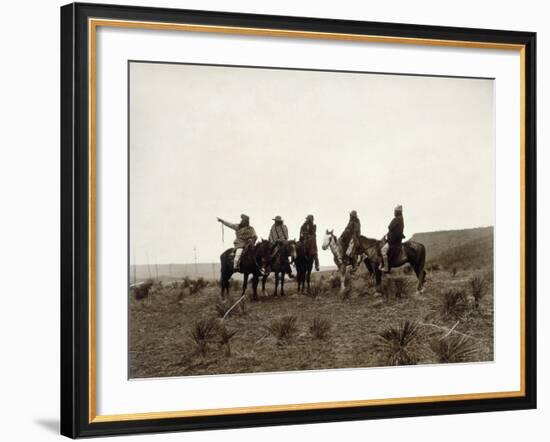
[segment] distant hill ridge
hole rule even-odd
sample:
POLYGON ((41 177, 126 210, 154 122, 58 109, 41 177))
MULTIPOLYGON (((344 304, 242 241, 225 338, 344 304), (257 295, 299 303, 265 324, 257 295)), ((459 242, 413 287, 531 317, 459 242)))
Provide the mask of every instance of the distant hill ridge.
POLYGON ((485 227, 466 229, 417 233, 410 238, 425 245, 427 257, 427 263, 439 264, 445 268, 457 267, 460 268, 475 268, 492 266, 493 262, 493 247, 494 227, 485 227))

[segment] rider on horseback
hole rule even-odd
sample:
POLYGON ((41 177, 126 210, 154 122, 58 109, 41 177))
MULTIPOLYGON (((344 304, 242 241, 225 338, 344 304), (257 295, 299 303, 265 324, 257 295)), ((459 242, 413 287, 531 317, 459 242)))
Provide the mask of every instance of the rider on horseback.
POLYGON ((303 224, 300 229, 300 239, 304 244, 311 239, 312 243, 312 251, 314 258, 315 267, 316 271, 320 271, 319 264, 318 253, 316 237, 316 224, 314 224, 314 219, 313 215, 308 215, 305 222, 303 224))
POLYGON ((398 205, 394 210, 394 217, 388 227, 388 232, 384 239, 381 249, 383 264, 381 263, 379 269, 387 274, 390 270, 389 256, 390 252, 394 253, 394 251, 399 250, 402 240, 405 236, 403 235, 404 229, 404 223, 402 210, 402 206, 398 205))
MULTIPOLYGON (((269 240, 273 246, 272 250, 271 259, 273 260, 277 254, 281 246, 288 241, 288 229, 283 220, 279 215, 273 218, 274 223, 270 230, 269 236, 269 240)), ((287 260, 287 272, 290 278, 294 278, 290 265, 287 260)))
POLYGON ((352 264, 354 269, 357 267, 357 260, 355 255, 360 242, 361 227, 359 219, 355 210, 351 210, 349 221, 344 231, 338 240, 345 257, 349 258, 349 259, 352 264))
POLYGON ((228 222, 218 217, 217 221, 236 231, 236 238, 234 241, 234 246, 235 254, 233 267, 234 271, 239 271, 240 259, 244 248, 250 245, 254 245, 257 239, 256 233, 254 229, 250 224, 250 219, 246 214, 241 214, 241 222, 238 224, 228 222))

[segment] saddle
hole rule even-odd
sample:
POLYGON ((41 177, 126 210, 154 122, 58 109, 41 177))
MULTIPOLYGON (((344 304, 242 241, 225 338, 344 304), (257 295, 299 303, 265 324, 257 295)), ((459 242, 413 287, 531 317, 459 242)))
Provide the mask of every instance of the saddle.
MULTIPOLYGON (((247 244, 243 249, 240 259, 242 263, 243 259, 247 257, 252 250, 253 252, 254 247, 255 246, 251 244, 247 244)), ((233 259, 235 255, 236 248, 231 248, 229 254, 231 257, 233 259)))
POLYGON ((400 243, 402 244, 391 246, 391 244, 388 253, 388 259, 391 267, 392 265, 393 267, 393 263, 397 261, 402 261, 406 259, 406 255, 405 251, 404 244, 400 243))

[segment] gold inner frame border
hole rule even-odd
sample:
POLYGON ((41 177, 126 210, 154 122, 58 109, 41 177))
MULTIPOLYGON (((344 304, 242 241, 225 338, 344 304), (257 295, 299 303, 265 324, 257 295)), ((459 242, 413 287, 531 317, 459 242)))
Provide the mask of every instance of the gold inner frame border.
POLYGON ((186 417, 231 415, 237 414, 326 409, 450 401, 475 400, 520 397, 525 396, 525 231, 525 100, 525 46, 520 44, 415 38, 338 33, 329 33, 273 29, 153 22, 88 18, 89 54, 88 64, 89 124, 89 229, 88 233, 89 245, 89 387, 89 423, 109 422, 186 417), (95 282, 96 270, 96 115, 96 36, 98 27, 107 27, 179 31, 262 36, 336 40, 362 42, 491 49, 518 51, 520 55, 520 181, 520 283, 520 390, 513 391, 393 398, 277 405, 268 405, 226 408, 101 415, 96 415, 96 286, 95 282))

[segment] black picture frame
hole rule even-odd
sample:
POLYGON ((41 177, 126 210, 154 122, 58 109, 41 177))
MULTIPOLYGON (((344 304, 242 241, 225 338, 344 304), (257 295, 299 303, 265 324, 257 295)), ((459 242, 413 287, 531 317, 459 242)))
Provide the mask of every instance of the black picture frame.
POLYGON ((157 8, 72 3, 61 8, 61 300, 61 434, 72 438, 123 434, 229 428, 433 415, 536 408, 536 133, 536 33, 524 32, 340 20, 157 8), (524 230, 525 234, 524 279, 525 302, 524 365, 525 383, 523 396, 349 407, 207 416, 93 422, 90 418, 89 334, 90 330, 89 282, 90 254, 89 172, 90 160, 87 147, 90 135, 88 126, 89 112, 89 40, 88 19, 92 17, 121 20, 225 26, 261 29, 276 29, 322 33, 333 33, 520 45, 524 46, 524 141, 525 147, 524 168, 524 230))

